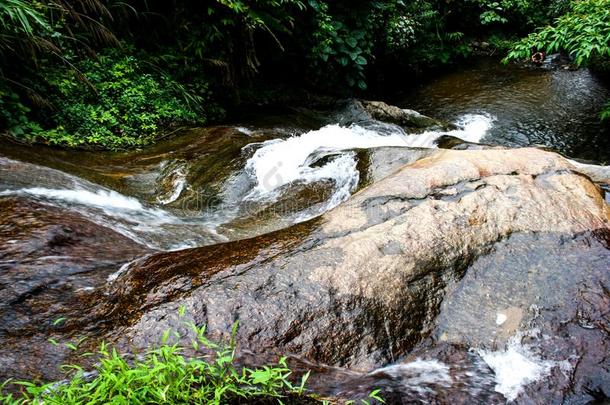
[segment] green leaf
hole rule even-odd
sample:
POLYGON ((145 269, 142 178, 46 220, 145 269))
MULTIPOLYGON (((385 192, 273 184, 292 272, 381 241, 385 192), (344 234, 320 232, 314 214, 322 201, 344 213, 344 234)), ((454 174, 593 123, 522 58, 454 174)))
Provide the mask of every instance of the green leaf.
POLYGON ((365 65, 367 64, 367 60, 362 56, 358 56, 355 61, 358 65, 365 65))
POLYGON ((63 344, 65 345, 65 346, 71 350, 75 351, 77 350, 77 346, 74 343, 68 342, 63 344))
POLYGON ((59 318, 53 321, 52 325, 55 326, 56 326, 65 321, 68 318, 62 317, 59 318))

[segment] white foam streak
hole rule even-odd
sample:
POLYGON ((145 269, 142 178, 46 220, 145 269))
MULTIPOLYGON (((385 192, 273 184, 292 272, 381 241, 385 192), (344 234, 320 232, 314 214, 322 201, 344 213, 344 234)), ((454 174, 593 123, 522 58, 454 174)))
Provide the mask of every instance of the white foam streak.
POLYGON ((235 127, 235 129, 244 134, 249 136, 253 134, 254 132, 254 131, 248 128, 239 126, 241 127, 235 127))
POLYGON ((166 231, 164 225, 181 227, 186 222, 163 210, 144 206, 137 199, 123 195, 115 191, 106 189, 100 189, 93 191, 82 189, 54 189, 38 187, 8 190, 0 192, 0 196, 23 195, 35 197, 41 200, 49 200, 55 205, 64 205, 72 209, 96 223, 108 227, 137 242, 154 249, 163 248, 167 250, 175 250, 183 248, 197 246, 196 242, 189 243, 183 242, 168 244, 162 241, 166 231))
POLYGON ((107 277, 107 282, 111 283, 117 280, 119 276, 127 272, 132 263, 136 262, 135 261, 131 261, 122 265, 119 269, 119 270, 111 274, 107 277))
POLYGON ((412 390, 421 393, 433 392, 432 385, 446 387, 450 387, 453 382, 450 372, 449 366, 437 360, 426 360, 418 359, 408 363, 392 365, 372 371, 369 375, 387 374, 395 378, 400 378, 407 387, 412 390))
POLYGON ((55 199, 80 204, 102 208, 129 210, 143 210, 144 208, 137 199, 125 196, 112 190, 105 190, 101 189, 94 192, 86 190, 53 189, 38 187, 34 187, 11 191, 3 191, 0 195, 19 194, 25 194, 45 198, 55 199))
POLYGON ((157 201, 161 204, 166 205, 171 203, 175 201, 179 198, 183 191, 187 183, 186 178, 188 170, 185 164, 183 164, 174 169, 174 171, 170 174, 171 178, 171 183, 172 187, 171 194, 164 196, 158 196, 157 201))

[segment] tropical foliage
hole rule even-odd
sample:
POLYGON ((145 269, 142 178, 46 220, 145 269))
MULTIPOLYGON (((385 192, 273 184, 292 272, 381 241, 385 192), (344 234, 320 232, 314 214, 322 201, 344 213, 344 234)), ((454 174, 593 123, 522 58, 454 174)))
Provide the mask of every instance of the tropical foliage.
POLYGON ((571 11, 555 20, 554 25, 549 25, 537 31, 515 44, 513 48, 508 55, 508 59, 518 59, 529 58, 533 49, 544 51, 548 53, 563 51, 572 56, 576 65, 585 64, 597 58, 605 58, 610 57, 610 0, 580 0, 573 3, 573 7, 571 11))
POLYGON ((230 402, 249 402, 259 399, 279 399, 290 397, 304 397, 307 374, 302 377, 296 386, 288 378, 291 373, 284 358, 280 359, 277 365, 251 369, 237 367, 235 363, 235 347, 233 341, 228 345, 219 345, 208 340, 205 336, 205 328, 193 327, 197 337, 192 343, 196 350, 212 350, 213 354, 207 355, 202 352, 199 357, 186 358, 183 354, 184 349, 177 344, 169 344, 170 331, 165 332, 161 346, 146 353, 143 358, 130 361, 116 350, 102 344, 98 352, 99 362, 93 373, 87 373, 77 365, 66 367, 73 371, 73 376, 66 382, 39 385, 25 381, 4 383, 4 389, 9 385, 23 387, 20 394, 3 394, 0 398, 1 403, 10 404, 41 403, 62 405, 71 404, 101 404, 108 403, 121 404, 224 404, 230 402))
POLYGON ((65 144, 69 146, 81 146, 85 145, 107 147, 112 149, 147 145, 153 140, 161 128, 168 128, 182 124, 194 125, 204 123, 201 96, 195 97, 186 92, 182 86, 163 72, 153 70, 142 60, 124 51, 110 51, 99 55, 94 59, 87 59, 77 62, 74 69, 53 69, 45 73, 49 87, 50 101, 56 109, 52 116, 53 121, 62 125, 50 130, 34 130, 31 134, 50 144, 65 144), (79 80, 78 75, 84 75, 87 81, 83 83, 79 80))
POLYGON ((213 0, 205 2, 189 0, 0 0, 0 129, 22 140, 81 147, 127 148, 144 146, 179 125, 197 125, 222 117, 223 110, 248 100, 249 87, 291 86, 340 95, 359 94, 383 83, 387 75, 414 75, 424 69, 448 64, 472 54, 471 42, 485 40, 494 48, 507 48, 510 39, 537 31, 511 49, 510 58, 527 58, 532 47, 570 52, 579 65, 608 54, 608 0, 466 0, 462 1, 366 0, 343 1, 315 0, 213 0), (559 16, 554 25, 547 24, 559 16))

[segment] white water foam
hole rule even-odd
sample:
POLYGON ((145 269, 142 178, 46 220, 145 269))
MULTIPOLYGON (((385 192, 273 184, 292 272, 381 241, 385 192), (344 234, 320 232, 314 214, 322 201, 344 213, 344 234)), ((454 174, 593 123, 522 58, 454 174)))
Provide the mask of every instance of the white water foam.
POLYGON ((358 126, 344 127, 337 125, 329 125, 317 130, 311 131, 298 136, 279 141, 275 140, 265 142, 246 163, 245 171, 252 175, 256 182, 252 195, 267 195, 282 186, 298 180, 316 179, 325 178, 321 176, 339 177, 341 173, 332 173, 323 167, 319 168, 311 168, 305 164, 311 154, 321 149, 339 151, 357 148, 368 148, 380 146, 408 146, 404 134, 397 133, 386 136, 382 136, 377 133, 358 126))
POLYGON ((0 195, 23 194, 46 198, 61 200, 74 203, 109 209, 130 210, 143 210, 144 208, 137 199, 125 196, 112 190, 105 190, 101 189, 94 192, 86 190, 56 189, 52 189, 40 187, 34 187, 15 190, 0 191, 0 195))
POLYGON ((245 165, 245 171, 251 178, 255 186, 243 199, 250 200, 274 199, 282 187, 294 182, 311 183, 324 180, 332 180, 334 184, 334 193, 323 209, 328 210, 347 199, 357 186, 359 177, 354 149, 362 149, 397 146, 410 147, 435 147, 435 140, 444 135, 450 135, 471 142, 479 142, 491 127, 495 118, 489 115, 479 114, 468 114, 461 117, 456 123, 460 128, 452 131, 429 131, 419 134, 407 134, 396 126, 386 126, 384 133, 356 125, 345 127, 337 125, 331 125, 283 140, 274 139, 261 144, 245 165), (310 166, 312 157, 325 151, 326 155, 337 154, 325 164, 318 166, 310 166))
POLYGON ((453 382, 452 378, 449 372, 450 370, 449 366, 437 360, 427 360, 417 359, 409 363, 397 364, 377 369, 369 373, 370 377, 380 374, 386 374, 396 378, 400 378, 407 387, 412 390, 421 394, 433 392, 433 385, 445 387, 450 387, 453 382))
POLYGON ((526 386, 543 378, 549 375, 554 367, 559 367, 563 372, 567 372, 572 367, 567 360, 561 361, 544 360, 536 353, 533 346, 527 345, 521 343, 524 336, 533 336, 537 334, 537 331, 531 331, 527 333, 519 332, 509 340, 505 349, 496 351, 482 350, 478 350, 479 354, 495 374, 496 383, 495 390, 504 395, 509 402, 514 401, 526 386))
POLYGON ((253 134, 254 132, 254 131, 248 128, 239 126, 237 127, 235 127, 235 129, 244 134, 249 136, 253 134))
POLYGON ((137 242, 154 249, 177 250, 198 246, 200 242, 199 235, 204 235, 204 231, 210 235, 216 235, 214 230, 206 223, 188 222, 164 210, 145 206, 136 199, 121 194, 115 191, 102 188, 92 191, 80 188, 76 189, 54 189, 39 187, 11 190, 0 191, 0 196, 23 195, 51 202, 55 205, 65 206, 78 212, 94 222, 108 227, 137 242), (167 231, 172 228, 178 228, 183 231, 183 235, 178 235, 173 242, 168 236, 167 231))

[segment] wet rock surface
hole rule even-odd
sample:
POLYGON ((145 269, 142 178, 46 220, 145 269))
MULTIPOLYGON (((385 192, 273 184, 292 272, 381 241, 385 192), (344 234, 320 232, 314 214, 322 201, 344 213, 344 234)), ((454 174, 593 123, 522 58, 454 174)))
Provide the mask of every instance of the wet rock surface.
POLYGON ((588 176, 595 182, 606 186, 610 186, 610 166, 597 165, 580 163, 575 161, 570 162, 574 165, 579 172, 588 176))
POLYGON ((69 350, 54 347, 47 340, 57 329, 66 334, 85 332, 79 326, 95 329, 95 322, 100 320, 87 317, 99 303, 97 293, 105 284, 108 276, 119 269, 122 264, 148 253, 150 250, 107 228, 98 225, 79 215, 37 203, 24 198, 1 197, 0 202, 0 272, 1 276, 0 297, 0 380, 9 377, 26 377, 53 374, 69 350), (86 320, 93 320, 92 324, 86 325, 86 320), (67 320, 55 323, 60 317, 67 320))
POLYGON ((408 109, 404 109, 378 101, 372 101, 363 100, 359 101, 356 101, 362 108, 372 119, 380 121, 392 123, 407 128, 421 129, 435 127, 444 127, 447 125, 437 120, 421 114, 416 111, 408 109))
MULTIPOLYGON (((338 368, 322 367, 316 369, 313 364, 308 367, 314 370, 310 384, 315 391, 331 397, 348 398, 367 398, 368 394, 376 389, 381 390, 387 403, 396 404, 432 403, 439 404, 451 403, 468 404, 472 403, 503 404, 507 401, 501 394, 495 391, 495 383, 492 370, 476 354, 460 346, 445 344, 439 344, 426 350, 424 355, 367 372, 361 372, 338 368)), ((308 365, 301 365, 305 370, 308 365)))
MULTIPOLYGON (((170 207, 187 209, 192 205, 196 205, 201 198, 210 198, 220 185, 245 159, 241 149, 246 145, 288 135, 275 128, 260 128, 255 131, 239 128, 219 126, 186 130, 179 136, 159 143, 144 150, 121 152, 80 152, 76 154, 72 151, 59 150, 47 151, 14 145, 0 139, 2 154, 13 159, 40 164, 39 176, 48 176, 49 167, 71 174, 149 203, 161 203, 170 207), (184 184, 183 190, 178 190, 178 185, 182 180, 184 184)), ((25 170, 14 165, 14 178, 7 170, 0 181, 5 180, 13 186, 18 185, 18 174, 25 170)), ((58 176, 59 180, 54 183, 65 186, 65 180, 58 176)), ((27 176, 21 182, 28 184, 27 176)), ((32 169, 28 166, 27 170, 30 174, 32 169)))
MULTIPOLYGON (((485 354, 509 350, 516 333, 523 332, 522 341, 536 347, 533 357, 550 362, 549 379, 533 383, 515 394, 515 400, 539 402, 548 395, 559 401, 568 399, 578 401, 607 395, 608 333, 608 240, 610 211, 599 188, 561 156, 535 149, 444 151, 405 154, 393 149, 370 185, 317 219, 254 238, 174 252, 154 253, 137 259, 107 283, 106 278, 121 263, 146 253, 141 247, 125 244, 109 233, 108 242, 125 250, 111 253, 115 263, 97 275, 95 290, 85 303, 66 296, 55 297, 64 312, 74 315, 64 329, 52 330, 59 341, 86 334, 92 347, 103 338, 123 348, 144 348, 159 342, 164 330, 171 327, 188 340, 190 333, 185 321, 207 326, 211 338, 228 337, 235 321, 241 321, 237 337, 240 352, 249 354, 253 361, 288 352, 305 363, 320 365, 324 372, 312 384, 320 393, 345 397, 363 395, 380 386, 391 402, 503 403, 512 392, 498 392, 498 372, 485 363, 485 354), (184 306, 186 315, 180 317, 179 308, 184 306)), ((48 349, 44 327, 40 333, 21 333, 18 345, 13 335, 1 334, 0 367, 6 377, 30 375, 50 378, 56 375, 55 366, 67 358, 59 349, 48 349), (42 353, 44 367, 39 370, 31 359, 42 353), (16 355, 29 360, 15 367, 16 355)), ((36 314, 27 314, 23 319, 31 324, 37 321, 36 314)), ((21 263, 27 253, 12 253, 21 263)))
POLYGON ((441 149, 469 150, 474 150, 487 149, 492 148, 492 146, 470 142, 467 142, 455 137, 448 135, 443 135, 436 140, 437 146, 441 149))
POLYGON ((415 133, 427 130, 439 129, 448 130, 455 129, 455 126, 421 114, 415 110, 405 109, 379 101, 374 101, 353 99, 344 102, 339 110, 341 112, 332 118, 343 125, 348 125, 353 124, 362 125, 368 128, 376 128, 378 123, 397 125, 409 133, 415 133))
POLYGON ((470 348, 477 347, 483 358, 490 355, 499 357, 506 366, 495 370, 499 384, 511 377, 527 372, 509 364, 513 361, 540 368, 540 379, 524 385, 521 391, 511 390, 504 384, 509 395, 523 403, 540 402, 542 397, 548 402, 585 403, 610 396, 610 374, 607 367, 610 363, 608 333, 610 323, 607 314, 610 304, 608 288, 610 284, 610 232, 607 228, 573 235, 549 232, 514 234, 497 243, 490 252, 474 261, 458 284, 448 292, 442 304, 432 335, 410 354, 411 360, 416 356, 429 357, 429 348, 447 345, 470 348))

